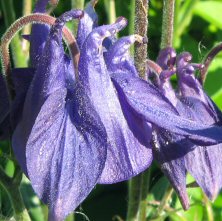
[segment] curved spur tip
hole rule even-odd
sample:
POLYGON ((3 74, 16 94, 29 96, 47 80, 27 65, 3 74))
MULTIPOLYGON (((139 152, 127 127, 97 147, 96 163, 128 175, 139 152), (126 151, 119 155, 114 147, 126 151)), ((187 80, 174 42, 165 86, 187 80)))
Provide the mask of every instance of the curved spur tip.
POLYGON ((81 11, 81 15, 80 13, 79 19, 83 18, 85 13, 82 9, 81 11))
POLYGON ((136 41, 142 44, 146 44, 148 42, 148 38, 146 37, 147 36, 143 37, 140 35, 136 34, 134 35, 135 41, 136 41))
POLYGON ((172 72, 175 73, 176 72, 176 68, 173 66, 172 66, 168 69, 172 72))
POLYGON ((180 200, 181 203, 183 208, 185 211, 189 209, 190 205, 189 199, 187 195, 188 194, 183 194, 185 195, 181 195, 179 196, 180 200))
POLYGON ((50 0, 50 4, 53 6, 56 6, 58 4, 59 0, 50 0))
POLYGON ((126 18, 121 16, 122 17, 118 17, 115 23, 118 23, 121 27, 125 27, 128 23, 127 19, 126 18))
POLYGON ((143 37, 137 34, 135 34, 134 37, 135 41, 140 42, 138 43, 143 43, 143 37))
POLYGON ((149 37, 145 36, 143 38, 143 44, 147 44, 148 42, 148 38, 149 37))
POLYGON ((98 2, 98 0, 91 0, 91 4, 94 8, 95 6, 98 2))
POLYGON ((200 64, 199 70, 200 68, 200 70, 204 69, 205 65, 204 64, 200 64))

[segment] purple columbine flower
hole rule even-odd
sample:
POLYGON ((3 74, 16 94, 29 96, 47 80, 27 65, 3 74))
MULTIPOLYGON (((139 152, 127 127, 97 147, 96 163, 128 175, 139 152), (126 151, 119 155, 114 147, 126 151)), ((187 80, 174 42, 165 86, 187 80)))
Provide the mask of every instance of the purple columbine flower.
MULTIPOLYGON (((98 181, 103 169, 106 158, 106 133, 98 115, 94 109, 93 105, 88 96, 84 92, 81 85, 76 86, 72 85, 73 90, 70 90, 72 81, 68 81, 69 75, 66 71, 66 65, 64 61, 65 56, 62 43, 62 29, 65 22, 74 18, 79 18, 83 16, 83 12, 79 10, 67 12, 56 20, 55 25, 51 28, 50 33, 45 45, 40 61, 37 66, 34 77, 28 90, 23 110, 22 118, 15 130, 13 135, 12 144, 17 151, 24 149, 26 146, 26 163, 28 175, 34 189, 38 195, 44 202, 49 204, 50 208, 49 220, 62 220, 81 203, 98 181)), ((25 157, 17 155, 22 165, 25 157)))
MULTIPOLYGON (((170 181, 179 196, 184 209, 189 209, 189 200, 186 191, 186 175, 187 171, 194 177, 199 185, 204 191, 210 199, 215 199, 221 187, 221 179, 220 172, 221 164, 217 154, 220 153, 221 144, 210 146, 200 144, 201 146, 181 135, 173 134, 168 131, 157 129, 155 135, 155 142, 154 149, 155 157, 160 164, 163 171, 170 181)), ((198 80, 194 75, 194 70, 202 68, 202 65, 198 64, 191 64, 190 61, 192 57, 190 53, 184 52, 177 57, 177 67, 176 71, 170 71, 171 67, 175 64, 175 60, 170 64, 170 53, 175 50, 167 48, 161 51, 159 57, 166 58, 165 66, 162 66, 164 70, 160 73, 159 80, 159 87, 163 94, 170 100, 181 116, 197 122, 197 123, 221 125, 221 113, 214 103, 208 98, 198 80), (170 76, 176 72, 178 76, 178 91, 176 94, 170 83, 170 76), (168 72, 169 75, 163 74, 168 72)))
MULTIPOLYGON (((150 164, 152 158, 151 147, 151 134, 152 128, 150 123, 154 122, 159 126, 172 130, 174 124, 179 124, 174 128, 178 128, 181 119, 177 112, 166 98, 162 95, 160 91, 151 85, 148 85, 138 78, 138 75, 128 52, 130 45, 137 41, 141 42, 145 39, 137 35, 134 35, 122 38, 107 47, 104 54, 103 42, 105 37, 110 38, 119 30, 112 26, 104 26, 99 28, 93 29, 94 23, 86 21, 91 16, 87 16, 86 19, 81 19, 78 32, 81 37, 82 42, 84 38, 86 39, 80 52, 80 78, 82 78, 81 73, 84 69, 84 78, 89 78, 89 83, 94 81, 88 93, 97 93, 93 97, 91 94, 92 100, 98 105, 97 109, 107 131, 108 139, 114 141, 109 145, 105 168, 101 177, 100 183, 111 183, 123 180, 135 175, 139 172, 143 170, 145 166, 150 164), (144 118, 138 115, 138 112, 133 110, 125 98, 125 94, 120 92, 121 87, 127 88, 127 80, 133 82, 130 84, 135 86, 128 91, 136 96, 145 96, 137 101, 152 98, 151 102, 147 102, 146 106, 150 103, 149 119, 144 120, 144 118), (81 56, 84 57, 84 46, 87 47, 87 55, 93 55, 87 60, 82 65, 81 56), (165 111, 169 111, 169 116, 176 120, 170 125, 169 121, 166 122, 165 116, 165 111), (81 33, 81 27, 85 27, 88 22, 91 26, 81 33), (104 36, 95 32, 103 29, 104 36), (124 80, 125 83, 122 86, 122 82, 118 85, 117 80, 124 80), (94 34, 98 41, 94 43, 92 36, 94 34), (140 91, 141 86, 146 87, 146 91, 140 91), (158 120, 158 110, 162 116, 158 120), (119 133, 115 133, 117 124, 119 133), (125 159, 124 156, 128 156, 128 163, 125 159), (114 86, 110 84, 110 76, 114 86), (115 90, 119 92, 117 98, 115 90), (124 120, 128 126, 123 125, 124 120), (90 73, 94 73, 91 78, 90 73), (108 106, 112 112, 108 111, 108 106), (125 167, 125 171, 120 169, 125 167), (148 148, 144 150, 143 146, 148 148), (121 146, 121 155, 119 150, 121 146), (141 84, 136 85, 139 81, 141 84), (110 29, 112 33, 108 33, 110 29), (91 34, 89 30, 93 30, 91 34), (130 144, 127 140, 131 140, 130 144), (101 87, 101 92, 98 91, 101 87), (174 109, 175 112, 170 112, 174 109), (113 127, 108 126, 113 124, 113 127), (153 90, 149 89, 150 86, 153 90)), ((186 120, 182 119, 181 123, 186 123, 181 127, 191 128, 194 123, 186 120)), ((170 62, 175 63, 175 53, 171 53, 170 62)), ((179 133, 184 133, 183 129, 175 132, 179 133)), ((206 134, 202 137, 207 143, 206 134)), ((220 130, 218 127, 216 130, 220 130)))
MULTIPOLYGON (((202 123, 207 123, 211 124, 222 125, 222 114, 221 112, 207 95, 204 91, 202 86, 199 81, 195 76, 194 73, 196 69, 201 69, 202 65, 198 64, 194 64, 190 63, 192 55, 188 53, 183 53, 178 56, 177 63, 177 74, 179 79, 178 83, 179 87, 179 91, 180 97, 183 103, 189 108, 193 110, 193 114, 187 116, 196 121, 202 123)), ((222 177, 221 173, 222 163, 220 158, 222 145, 220 144, 210 146, 195 146, 193 150, 189 152, 185 155, 185 165, 187 170, 195 179, 197 183, 211 200, 214 200, 222 187, 222 177)))

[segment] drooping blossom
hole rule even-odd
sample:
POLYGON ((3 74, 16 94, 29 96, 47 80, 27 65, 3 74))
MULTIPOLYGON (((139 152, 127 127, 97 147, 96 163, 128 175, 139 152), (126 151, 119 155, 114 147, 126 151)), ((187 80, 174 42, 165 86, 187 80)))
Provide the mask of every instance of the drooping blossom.
MULTIPOLYGON (((163 171, 180 197, 184 209, 189 209, 189 200, 186 191, 186 173, 189 172, 194 177, 196 181, 210 199, 215 199, 221 187, 221 177, 220 172, 221 164, 219 156, 221 144, 219 144, 212 146, 200 146, 180 135, 176 135, 164 130, 157 130, 155 137, 156 142, 154 146, 155 157, 160 164, 163 171)), ((189 63, 192 57, 190 53, 184 52, 177 57, 177 69, 173 71, 168 70, 175 64, 175 59, 173 59, 173 63, 169 56, 176 53, 173 49, 168 48, 161 51, 159 57, 165 58, 165 66, 160 64, 163 69, 159 77, 159 88, 175 107, 180 115, 200 123, 209 124, 221 126, 221 112, 205 93, 197 78, 194 75, 195 70, 202 68, 202 65, 189 63), (176 93, 172 87, 170 81, 170 76, 176 72, 178 76, 178 92, 176 93), (163 76, 166 71, 171 74, 163 76)))

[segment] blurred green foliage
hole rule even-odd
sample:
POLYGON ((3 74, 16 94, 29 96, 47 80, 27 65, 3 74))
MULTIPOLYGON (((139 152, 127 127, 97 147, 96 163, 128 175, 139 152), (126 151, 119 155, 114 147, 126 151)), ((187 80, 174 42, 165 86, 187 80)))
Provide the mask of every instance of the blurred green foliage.
MULTIPOLYGON (((174 45, 178 53, 184 51, 188 51, 192 53, 194 62, 201 62, 211 48, 216 44, 222 40, 222 0, 176 0, 175 28, 174 45)), ((127 204, 127 182, 113 185, 98 185, 90 195, 77 210, 78 212, 75 216, 76 221, 87 220, 81 213, 85 214, 93 221, 109 221, 113 220, 120 221, 125 219, 127 204)), ((198 221, 208 220, 222 221, 222 193, 213 204, 207 200, 199 188, 194 188, 188 190, 192 205, 189 211, 184 212, 181 207, 178 199, 174 193, 172 198, 164 209, 162 214, 155 220, 189 221, 193 220, 198 221)), ((148 54, 151 59, 155 60, 159 51, 161 34, 162 12, 162 0, 151 0, 149 9, 148 54)), ((165 192, 169 185, 167 179, 163 176, 158 167, 154 164, 152 167, 152 176, 149 193, 147 200, 148 211, 147 214, 147 220, 151 220, 152 215, 163 197, 165 192)), ((222 53, 219 54, 210 67, 208 76, 205 84, 205 88, 207 92, 217 104, 222 109, 222 53)), ((27 178, 24 177, 21 186, 21 190, 25 204, 31 216, 33 221, 42 221, 46 220, 47 214, 47 208, 39 200, 34 193, 27 178)), ((133 33, 133 18, 134 13, 133 0, 115 0, 115 10, 116 16, 124 16, 129 20, 129 24, 127 28, 119 34, 121 36, 133 33)), ((12 209, 6 193, 4 189, 0 186, 0 220, 5 220, 12 215, 12 209)), ((12 163, 3 153, 10 155, 10 151, 8 143, 0 143, 0 166, 6 170, 9 174, 13 172, 13 167, 12 163)), ((100 0, 96 6, 96 10, 99 15, 99 24, 107 24, 110 20, 110 9, 107 5, 109 0, 100 0)), ((53 12, 53 15, 57 16, 67 10, 71 9, 71 0, 60 0, 59 4, 53 12)), ((17 19, 22 16, 23 8, 23 0, 13 0, 14 10, 7 13, 15 13, 17 19)), ((0 9, 0 35, 2 35, 6 30, 2 7, 0 9)), ((189 175, 186 182, 190 183, 192 179, 189 175)), ((74 220, 72 214, 67 220, 74 220)), ((4 2, 9 0, 0 0, 4 2)))

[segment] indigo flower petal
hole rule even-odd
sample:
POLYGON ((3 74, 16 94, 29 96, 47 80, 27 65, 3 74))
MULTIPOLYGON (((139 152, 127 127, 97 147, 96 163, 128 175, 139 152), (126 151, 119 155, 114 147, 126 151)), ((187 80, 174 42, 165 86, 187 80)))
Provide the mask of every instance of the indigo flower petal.
POLYGON ((14 130, 18 123, 21 119, 22 117, 22 113, 26 95, 29 87, 34 76, 35 70, 34 68, 14 68, 16 69, 12 69, 12 71, 11 75, 14 87, 15 93, 15 97, 13 100, 10 112, 10 115, 12 130, 14 130))
MULTIPOLYGON (((221 112, 205 93, 201 85, 194 75, 195 67, 198 65, 187 64, 183 66, 184 60, 190 53, 182 53, 178 59, 178 69, 177 73, 179 77, 179 91, 181 95, 181 100, 184 105, 190 109, 188 117, 198 122, 211 124, 215 123, 219 123, 221 126, 221 112)), ((220 157, 222 145, 218 144, 219 145, 207 146, 195 146, 195 148, 184 156, 185 163, 187 171, 194 177, 196 181, 210 199, 214 200, 222 187, 222 180, 221 171, 222 165, 220 157)))
POLYGON ((222 162, 220 157, 222 154, 222 145, 220 144, 221 145, 206 146, 208 147, 202 146, 197 146, 190 152, 183 158, 185 158, 186 168, 189 173, 193 176, 198 184, 203 190, 206 194, 211 200, 215 200, 219 192, 222 187, 222 178, 221 174, 222 162))
POLYGON ((106 62, 108 70, 112 73, 117 72, 118 70, 119 73, 124 72, 128 72, 132 74, 134 75, 132 76, 138 76, 138 74, 134 65, 133 62, 132 58, 130 56, 129 49, 131 45, 140 39, 140 41, 143 41, 143 38, 137 35, 130 35, 132 36, 123 37, 116 41, 109 49, 105 55, 106 62))
POLYGON ((48 4, 50 0, 37 0, 37 2, 35 4, 34 13, 46 13, 46 9, 47 5, 48 4))
MULTIPOLYGON (((64 61, 64 54, 61 37, 62 37, 62 33, 56 32, 59 28, 54 26, 55 31, 53 41, 49 40, 45 46, 44 54, 42 54, 41 61, 41 65, 38 65, 32 82, 30 86, 25 100, 21 122, 17 126, 14 132, 12 139, 12 146, 19 162, 24 172, 27 174, 26 164, 25 159, 25 149, 28 138, 32 128, 35 122, 36 117, 41 109, 41 107, 49 95, 55 91, 59 89, 64 88, 66 84, 65 79, 65 66, 63 65, 64 61)), ((77 11, 76 16, 78 17, 82 15, 82 11, 77 11)))
POLYGON ((81 17, 84 12, 76 10, 65 13, 61 17, 57 19, 51 30, 40 61, 42 65, 38 67, 30 87, 28 91, 24 107, 23 118, 16 129, 13 138, 14 148, 23 148, 26 144, 26 154, 28 175, 35 191, 50 207, 49 220, 58 221, 63 220, 69 213, 73 211, 90 192, 97 182, 99 177, 102 172, 106 158, 107 140, 105 130, 100 120, 87 96, 81 93, 81 86, 76 86, 75 93, 68 91, 68 81, 70 73, 66 73, 67 69, 64 59, 64 54, 62 42, 62 28, 65 22, 71 19, 81 17), (19 128, 23 128, 23 137, 19 136, 21 132, 19 128))
POLYGON ((209 145, 221 142, 222 136, 221 137, 222 128, 215 126, 204 125, 203 123, 199 124, 194 121, 181 117, 177 111, 165 97, 152 85, 138 78, 133 77, 129 77, 129 75, 122 75, 115 75, 114 82, 118 91, 122 91, 127 101, 133 110, 141 116, 145 120, 174 133, 182 135, 187 136, 194 141, 197 141, 200 145, 200 143, 209 145))
MULTIPOLYGON (((80 100, 75 103, 66 101, 66 90, 59 89, 49 96, 42 107, 27 143, 27 160, 29 176, 34 189, 43 201, 49 204, 50 208, 49 220, 58 221, 62 220, 80 204, 86 197, 95 185, 103 169, 106 157, 106 137, 105 130, 101 130, 101 124, 98 128, 99 119, 96 119, 95 115, 88 102, 84 102, 87 107, 87 112, 93 114, 84 116, 84 112, 75 104, 80 105, 80 100), (77 109, 73 110, 74 106, 77 109), (94 124, 98 125, 95 128, 94 124)), ((82 93, 79 98, 83 100, 82 93)))
MULTIPOLYGON (((156 159, 160 165, 161 169, 167 177, 180 199, 182 206, 186 211, 189 207, 189 199, 186 190, 186 171, 185 162, 183 157, 186 147, 188 150, 192 147, 187 147, 187 143, 187 139, 160 129, 157 129, 153 134, 153 149, 155 161, 156 159), (186 144, 186 146, 183 145, 186 144)), ((192 145, 194 144, 189 143, 192 145)))
MULTIPOLYGON (((123 113, 120 102, 113 85, 103 57, 103 52, 102 47, 103 39, 112 35, 126 26, 126 20, 122 18, 119 18, 116 23, 95 28, 90 34, 84 43, 80 53, 79 70, 79 82, 87 89, 85 93, 87 94, 95 107, 106 129, 108 138, 108 148, 106 164, 100 179, 100 183, 113 183, 128 179, 133 176, 146 169, 150 164, 152 160, 152 151, 138 141, 133 131, 129 127, 126 117, 123 113)), ((132 125, 132 122, 128 123, 132 125)))
MULTIPOLYGON (((30 44, 30 60, 32 67, 36 67, 39 61, 47 38, 50 30, 49 26, 44 24, 33 24, 32 27, 31 33, 29 38, 30 44)), ((46 7, 49 1, 50 0, 38 0, 35 5, 34 12, 35 13, 46 13, 46 7)))
POLYGON ((159 54, 156 62, 157 62, 158 65, 164 70, 166 70, 173 66, 174 66, 174 65, 176 61, 176 53, 174 49, 170 47, 168 47, 163 49, 162 49, 159 54))
POLYGON ((77 34, 77 43, 80 49, 81 49, 84 42, 92 30, 96 27, 97 27, 98 23, 98 17, 94 9, 94 1, 90 1, 87 5, 85 9, 84 10, 84 15, 82 19, 79 22, 77 34))

